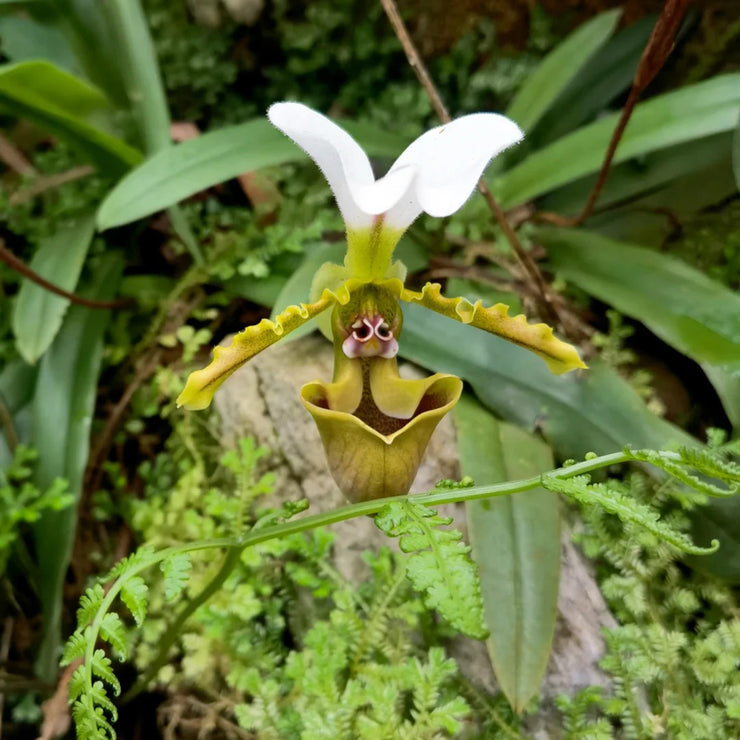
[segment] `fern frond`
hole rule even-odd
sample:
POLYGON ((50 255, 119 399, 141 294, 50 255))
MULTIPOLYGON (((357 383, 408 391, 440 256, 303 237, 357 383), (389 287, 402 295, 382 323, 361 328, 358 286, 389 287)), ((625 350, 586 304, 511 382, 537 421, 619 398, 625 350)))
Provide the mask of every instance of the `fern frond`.
POLYGON ((162 561, 160 567, 164 576, 164 581, 165 597, 168 601, 172 601, 178 597, 182 592, 187 584, 191 567, 191 558, 189 553, 178 553, 162 561))
POLYGON ((126 638, 125 627, 119 615, 114 612, 108 612, 103 617, 100 624, 100 638, 107 642, 125 659, 128 652, 126 638))
POLYGON ((406 567, 407 576, 416 590, 421 592, 425 603, 429 608, 436 609, 444 619, 461 632, 477 639, 484 639, 488 633, 484 622, 480 585, 475 564, 469 556, 470 548, 462 542, 462 533, 456 530, 439 529, 452 523, 452 518, 440 516, 433 510, 408 500, 387 505, 376 515, 375 524, 389 536, 398 537, 401 550, 408 555, 406 567))
POLYGON ((103 681, 95 681, 92 686, 92 691, 90 692, 90 696, 98 709, 96 712, 100 717, 100 709, 103 709, 109 713, 111 718, 112 722, 116 722, 118 718, 118 710, 107 695, 103 681))
POLYGON ((618 516, 622 521, 634 523, 646 529, 660 539, 687 553, 700 555, 715 552, 719 546, 719 542, 713 539, 710 548, 698 547, 684 534, 676 530, 660 518, 658 512, 653 508, 636 500, 630 496, 623 493, 616 487, 598 483, 592 484, 588 475, 565 479, 542 475, 542 484, 544 488, 565 495, 578 502, 591 505, 597 504, 607 511, 618 516))
POLYGON ((144 580, 139 576, 135 576, 123 582, 120 597, 133 616, 137 626, 141 626, 146 616, 148 601, 148 587, 144 580))
POLYGON ((115 740, 116 736, 113 727, 106 717, 102 708, 95 706, 88 695, 75 701, 72 707, 72 714, 76 730, 76 737, 80 740, 115 740))
POLYGON ((98 649, 94 651, 91 665, 93 675, 101 679, 111 686, 116 696, 120 695, 121 687, 119 682, 113 671, 111 662, 102 649, 98 649))
POLYGON ((90 624, 101 607, 105 594, 101 583, 96 583, 85 591, 80 600, 80 604, 77 611, 77 616, 78 628, 82 628, 90 624))
POLYGON ((60 663, 63 666, 68 665, 77 659, 83 657, 88 641, 88 635, 81 630, 77 630, 71 635, 66 644, 63 653, 60 663))
POLYGON ((73 673, 68 685, 69 699, 70 703, 76 701, 84 692, 86 681, 86 673, 84 665, 80 665, 73 673))
POLYGON ((635 461, 646 462, 659 468, 696 491, 712 497, 728 497, 740 492, 740 465, 724 459, 720 451, 703 448, 693 448, 681 447, 677 459, 669 459, 663 452, 652 450, 624 450, 635 461), (706 476, 725 483, 724 488, 698 475, 706 476), (691 470, 696 471, 699 475, 693 474, 691 470))

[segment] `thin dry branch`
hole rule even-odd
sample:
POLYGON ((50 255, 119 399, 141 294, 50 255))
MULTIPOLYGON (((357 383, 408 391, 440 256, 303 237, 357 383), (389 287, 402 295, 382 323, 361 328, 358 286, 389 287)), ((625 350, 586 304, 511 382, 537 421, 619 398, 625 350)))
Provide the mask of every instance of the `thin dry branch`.
MULTIPOLYGON (((478 183, 478 187, 494 217, 508 240, 523 270, 536 287, 540 300, 538 301, 543 317, 560 323, 567 335, 576 336, 580 334, 577 324, 557 310, 551 290, 534 260, 521 243, 516 233, 509 223, 504 212, 492 194, 485 181, 481 178, 478 183)), ((451 118, 408 32, 398 10, 395 0, 381 0, 382 6, 407 57, 409 63, 426 93, 437 115, 444 124, 450 122, 451 118)))
POLYGON ((65 184, 89 175, 95 172, 94 168, 88 165, 83 165, 69 169, 63 172, 39 177, 30 185, 26 188, 16 191, 10 196, 8 201, 10 206, 17 206, 40 195, 49 190, 55 189, 65 184))
POLYGON ((35 174, 34 168, 22 152, 11 142, 7 138, 0 134, 0 161, 4 162, 7 166, 18 174, 23 175, 31 175, 35 174))
POLYGON ((676 36, 691 0, 667 0, 642 53, 629 94, 613 132, 596 181, 581 212, 576 217, 563 217, 556 213, 544 212, 535 215, 535 219, 563 226, 571 227, 580 225, 591 215, 606 182, 619 144, 641 95, 662 68, 674 46, 676 36))
POLYGON ((133 299, 125 299, 113 301, 97 301, 85 298, 65 290, 47 280, 37 273, 7 249, 2 240, 0 240, 0 260, 16 272, 50 292, 68 299, 70 302, 90 308, 101 309, 109 309, 125 307, 134 303, 133 299))

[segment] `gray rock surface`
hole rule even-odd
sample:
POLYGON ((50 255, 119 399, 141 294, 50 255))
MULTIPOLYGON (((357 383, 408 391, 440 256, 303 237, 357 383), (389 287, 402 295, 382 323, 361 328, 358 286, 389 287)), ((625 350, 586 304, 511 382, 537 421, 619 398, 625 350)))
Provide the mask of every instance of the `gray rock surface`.
MULTIPOLYGON (((215 397, 214 404, 221 417, 224 445, 231 445, 241 436, 250 435, 272 452, 267 464, 276 475, 276 502, 306 497, 311 503, 311 513, 328 510, 346 503, 329 474, 316 426, 299 399, 298 390, 304 383, 317 379, 330 381, 332 372, 332 349, 323 337, 313 335, 290 342, 284 341, 257 356, 229 379, 215 397)), ((567 527, 563 527, 561 586, 559 600, 559 616, 552 655, 542 688, 544 698, 574 692, 584 686, 596 684, 606 685, 606 678, 596 664, 605 652, 601 629, 616 624, 604 602, 589 564, 572 543, 567 527)), ((360 580, 368 574, 360 557, 361 551, 391 544, 368 517, 336 524, 335 565, 341 573, 352 580, 360 580)), ((455 430, 449 416, 436 429, 411 491, 427 491, 441 478, 459 478, 455 430)), ((450 648, 468 678, 490 691, 495 691, 495 681, 484 643, 459 637, 450 648)), ((456 526, 465 530, 465 510, 461 504, 443 512, 454 517, 456 526)), ((406 377, 419 376, 419 370, 401 362, 401 374, 406 377)))

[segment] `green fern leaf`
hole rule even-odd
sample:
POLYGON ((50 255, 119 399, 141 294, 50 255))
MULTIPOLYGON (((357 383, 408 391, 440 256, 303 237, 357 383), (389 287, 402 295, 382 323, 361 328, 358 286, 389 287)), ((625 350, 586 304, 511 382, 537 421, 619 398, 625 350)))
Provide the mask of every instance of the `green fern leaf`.
POLYGON ((106 655, 103 649, 98 649, 94 651, 91 668, 94 675, 100 678, 111 686, 116 696, 120 695, 121 688, 120 683, 114 673, 110 659, 106 655))
POLYGON ((76 729, 76 735, 79 740, 115 740, 116 736, 115 732, 111 724, 107 720, 102 709, 93 705, 87 696, 88 702, 84 699, 80 699, 75 702, 72 708, 72 714, 76 729))
POLYGON ((104 683, 100 680, 93 683, 90 695, 96 707, 96 715, 101 716, 100 708, 106 711, 110 714, 112 722, 116 722, 118 718, 118 710, 108 696, 106 692, 104 683))
POLYGON ((544 488, 567 496, 572 499, 585 504, 598 505, 608 512, 617 515, 622 521, 634 523, 646 529, 660 539, 687 553, 699 555, 715 552, 719 546, 718 540, 713 540, 711 546, 707 548, 697 546, 684 534, 674 529, 659 517, 658 513, 655 509, 624 494, 615 487, 602 484, 591 484, 589 476, 582 476, 566 479, 543 475, 542 484, 544 488))
POLYGON ((712 497, 727 497, 737 494, 740 490, 740 465, 723 459, 721 452, 705 448, 690 448, 684 447, 679 450, 680 460, 668 459, 660 451, 648 450, 632 450, 628 448, 624 451, 634 460, 647 462, 663 470, 693 489, 712 497), (691 468, 702 475, 724 482, 725 487, 719 486, 690 472, 691 468))
POLYGON ((102 605, 105 593, 101 584, 97 583, 95 585, 87 589, 80 599, 80 605, 77 611, 78 629, 81 629, 91 623, 102 605))
POLYGON ((461 632, 477 639, 484 639, 488 634, 484 624, 482 602, 476 566, 468 555, 470 548, 461 541, 462 535, 459 531, 439 528, 451 524, 452 518, 438 516, 435 511, 410 501, 389 503, 376 515, 375 524, 389 536, 398 537, 401 550, 409 555, 406 565, 408 577, 415 589, 422 593, 426 605, 438 611, 442 617, 461 632))
POLYGON ((70 679, 68 689, 69 697, 69 701, 73 702, 79 698, 84 693, 86 685, 86 673, 84 665, 80 665, 73 673, 70 679))
POLYGON ((128 653, 125 629, 124 625, 119 615, 113 611, 105 614, 100 625, 100 637, 107 642, 125 659, 128 653))
POLYGON ((682 461, 694 468, 701 473, 729 483, 740 484, 740 464, 724 458, 721 451, 698 447, 688 448, 684 447, 679 449, 682 461))
POLYGON ((63 666, 69 665, 76 659, 81 658, 84 654, 88 642, 86 633, 78 630, 71 635, 66 644, 63 653, 60 663, 63 666))
POLYGON ((146 616, 148 600, 148 587, 144 580, 139 576, 135 576, 122 582, 120 597, 133 616, 137 626, 141 626, 146 616))
POLYGON ((191 565, 191 559, 189 553, 179 553, 163 561, 160 566, 164 576, 165 598, 169 601, 176 599, 182 592, 187 584, 191 565))

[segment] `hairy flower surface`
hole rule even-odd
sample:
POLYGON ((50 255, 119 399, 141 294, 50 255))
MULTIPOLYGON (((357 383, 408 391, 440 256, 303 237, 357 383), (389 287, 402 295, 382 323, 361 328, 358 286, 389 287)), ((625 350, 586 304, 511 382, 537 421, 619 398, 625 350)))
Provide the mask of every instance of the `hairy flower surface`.
POLYGON ((418 292, 404 288, 405 267, 391 258, 403 231, 423 212, 440 217, 451 215, 466 202, 490 159, 523 138, 518 126, 506 117, 490 113, 471 114, 424 133, 406 149, 383 178, 376 180, 366 154, 350 135, 323 115, 299 103, 275 103, 267 112, 271 122, 304 149, 319 166, 333 191, 347 228, 347 253, 343 265, 326 263, 315 274, 309 303, 288 307, 273 320, 266 319, 236 335, 230 347, 216 347, 212 363, 191 375, 177 403, 193 410, 207 407, 220 384, 249 359, 290 332, 331 308, 331 330, 336 351, 333 383, 310 382, 300 391, 303 403, 316 421, 334 478, 347 497, 353 501, 407 493, 434 428, 459 397, 463 386, 457 377, 439 374, 418 382, 399 378, 396 362, 403 317, 398 301, 413 302, 456 320, 504 337, 539 355, 556 374, 585 366, 573 347, 556 338, 546 324, 528 324, 524 315, 510 317, 504 304, 485 307, 462 298, 445 298, 438 284, 428 283, 418 292))

